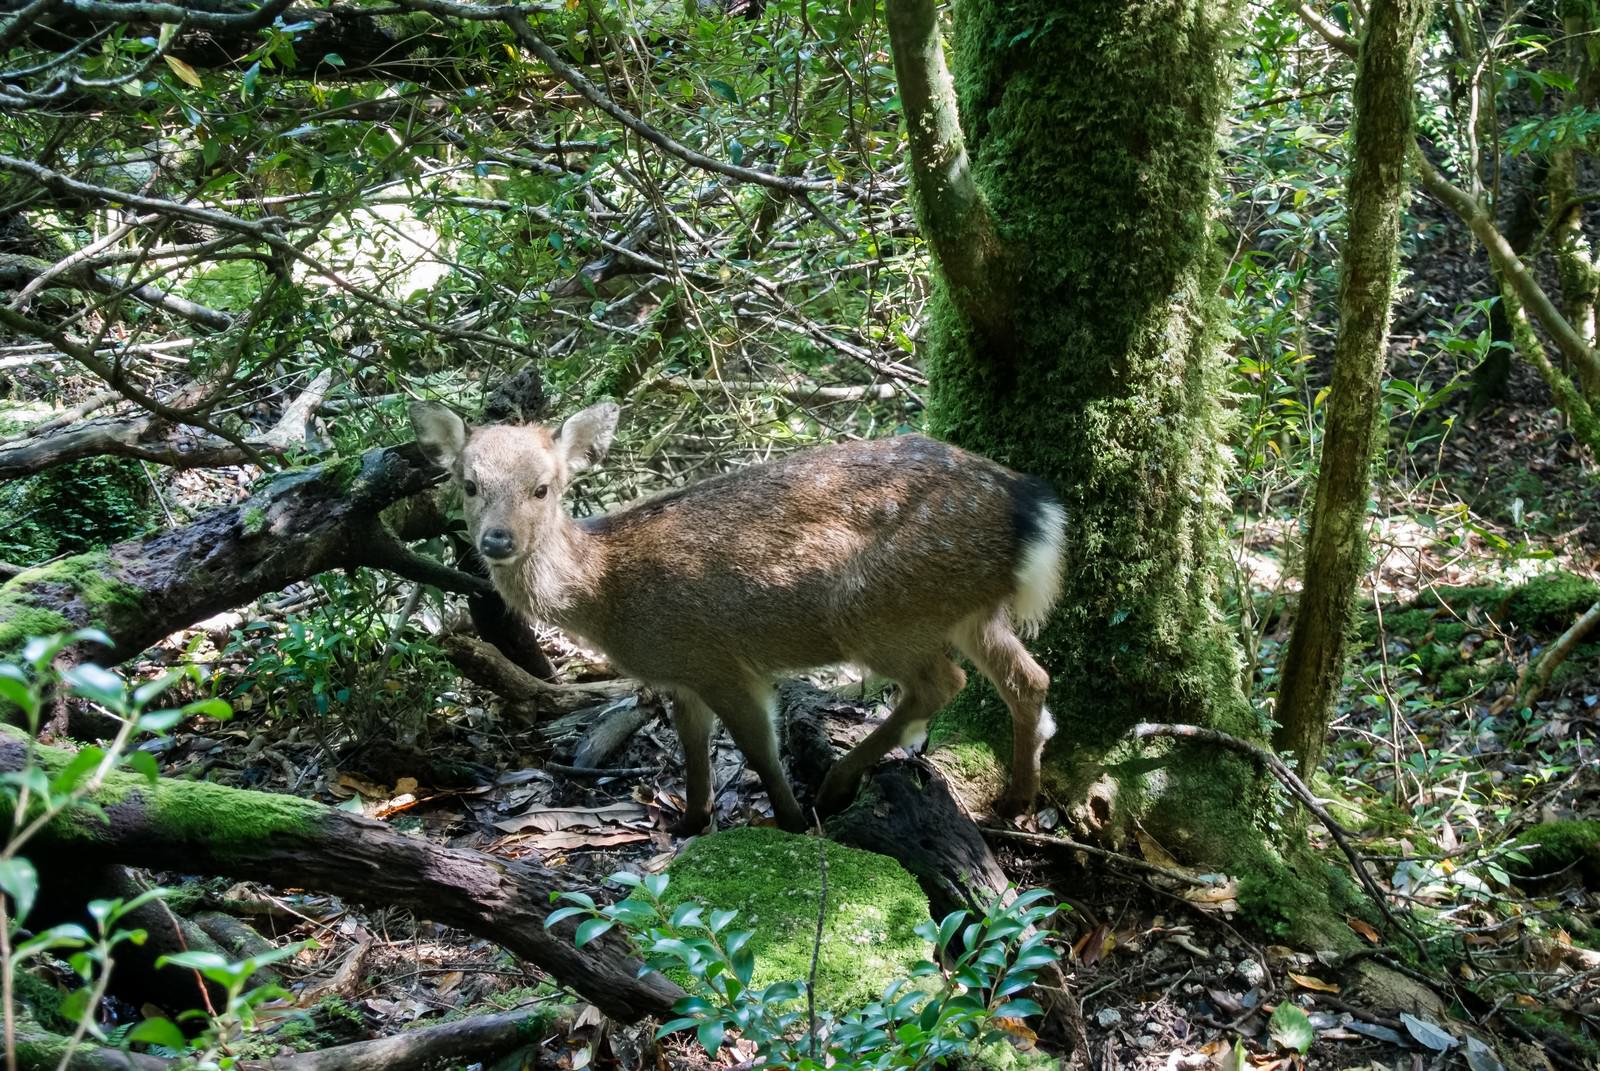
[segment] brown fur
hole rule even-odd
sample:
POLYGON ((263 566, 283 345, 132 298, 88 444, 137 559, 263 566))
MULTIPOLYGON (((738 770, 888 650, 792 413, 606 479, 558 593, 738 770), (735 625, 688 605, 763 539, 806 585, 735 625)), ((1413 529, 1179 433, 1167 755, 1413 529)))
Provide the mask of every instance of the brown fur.
POLYGON ((1048 717, 1042 707, 1048 677, 1018 640, 1009 611, 1024 563, 1017 533, 1016 475, 991 461, 916 435, 812 449, 649 498, 602 517, 576 522, 558 503, 570 476, 601 459, 615 425, 616 407, 596 407, 574 416, 556 436, 543 427, 497 426, 467 430, 447 410, 418 406, 412 414, 422 445, 477 494, 465 499, 473 540, 496 528, 510 534, 516 551, 489 568, 496 587, 513 607, 592 641, 623 671, 678 698, 674 719, 685 746, 690 802, 686 828, 704 827, 711 806, 708 749, 714 714, 721 717, 768 789, 782 825, 796 829, 806 824, 779 765, 771 708, 773 674, 845 662, 862 665, 901 684, 901 697, 890 719, 840 762, 824 783, 819 809, 845 806, 871 763, 919 729, 962 687, 966 676, 947 656, 953 644, 993 681, 1013 712, 1017 741, 1013 786, 1019 805, 1031 805, 1048 717))

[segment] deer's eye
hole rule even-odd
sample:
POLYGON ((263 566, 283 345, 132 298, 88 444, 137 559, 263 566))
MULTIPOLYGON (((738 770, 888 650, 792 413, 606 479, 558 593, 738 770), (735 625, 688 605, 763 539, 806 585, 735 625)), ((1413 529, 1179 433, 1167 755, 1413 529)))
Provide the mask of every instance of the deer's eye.
POLYGON ((542 499, 546 497, 549 489, 547 484, 539 484, 533 492, 535 498, 542 499))
POLYGON ((475 481, 469 480, 465 480, 463 486, 464 493, 469 497, 475 497, 478 493, 478 485, 475 481))

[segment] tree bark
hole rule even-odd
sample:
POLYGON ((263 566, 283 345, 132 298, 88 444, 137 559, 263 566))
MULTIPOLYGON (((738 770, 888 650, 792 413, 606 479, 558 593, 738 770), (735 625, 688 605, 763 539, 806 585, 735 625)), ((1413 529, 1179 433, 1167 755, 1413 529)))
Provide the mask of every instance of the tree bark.
POLYGON ((1329 721, 1342 682, 1352 601, 1367 560, 1366 517, 1373 461, 1377 454, 1381 394, 1406 179, 1404 162, 1413 138, 1412 97, 1421 17, 1428 7, 1421 0, 1374 0, 1360 49, 1355 87, 1355 121, 1348 193, 1348 233, 1343 254, 1340 304, 1341 314, 1304 573, 1304 585, 1284 661, 1277 705, 1276 745, 1295 754, 1305 777, 1320 764, 1329 721))
MULTIPOLYGON (((30 843, 31 857, 42 872, 65 867, 115 863, 207 873, 314 889, 366 904, 399 906, 495 942, 542 968, 614 1018, 626 1021, 667 1013, 683 993, 676 985, 654 972, 641 975, 624 939, 612 933, 580 950, 573 945, 573 923, 544 928, 554 894, 570 888, 552 871, 533 863, 438 846, 425 839, 394 833, 382 823, 288 796, 228 788, 204 782, 161 780, 154 786, 134 775, 116 774, 93 798, 105 813, 61 817, 30 843)), ((24 738, 13 730, 0 730, 0 771, 20 771, 25 761, 24 738)), ((70 752, 42 747, 34 750, 50 768, 67 762, 70 752)))
MULTIPOLYGON (((942 126, 912 86, 939 84, 937 52, 905 29, 926 24, 928 0, 891 0, 888 8, 917 181, 967 179, 980 194, 959 203, 982 205, 1003 252, 983 259, 981 285, 960 287, 949 271, 963 234, 925 206, 922 223, 944 276, 929 310, 929 428, 937 435, 1049 480, 1066 506, 1068 560, 1060 606, 1033 647, 1053 676, 1050 705, 1060 728, 1047 758, 1046 786, 1081 800, 1132 725, 1156 715, 1259 737, 1264 729, 1239 688, 1237 642, 1223 626, 1219 607, 1223 364, 1218 343, 1220 257, 1208 227, 1216 182, 1217 128, 1227 94, 1224 54, 1234 24, 1230 6, 1203 2, 965 2, 955 6, 953 66, 964 140, 920 136, 919 129, 942 126), (973 314, 974 293, 997 304, 973 314), (986 325, 999 317, 1009 325, 999 337, 986 325)), ((1165 743, 1128 775, 1115 820, 1124 829, 1137 816, 1179 852, 1218 862, 1261 857, 1267 791, 1251 764, 1165 743)), ((987 687, 978 684, 934 722, 934 744, 964 739, 1009 752, 1003 709, 987 687)))

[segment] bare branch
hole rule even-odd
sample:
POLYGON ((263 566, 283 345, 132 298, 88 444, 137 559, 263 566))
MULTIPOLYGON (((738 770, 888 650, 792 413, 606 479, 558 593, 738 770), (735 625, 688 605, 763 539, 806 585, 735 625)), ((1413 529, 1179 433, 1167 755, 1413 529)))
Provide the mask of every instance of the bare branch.
MULTIPOLYGON (((839 184, 833 181, 792 178, 730 164, 705 155, 684 145, 652 127, 618 105, 602 90, 575 68, 565 62, 533 29, 520 9, 505 9, 501 16, 522 44, 584 98, 645 140, 673 156, 701 169, 796 196, 813 191, 828 191, 838 188, 839 184)), ((401 0, 407 6, 422 10, 429 10, 439 5, 420 0, 401 0)), ((445 5, 452 8, 464 5, 445 5)))
POLYGON ((114 295, 127 294, 147 304, 204 327, 219 331, 228 329, 234 322, 234 316, 148 285, 130 285, 112 275, 91 269, 81 251, 53 264, 42 259, 27 256, 0 254, 0 288, 21 288, 22 292, 12 303, 12 308, 19 308, 24 298, 44 285, 54 284, 114 295))

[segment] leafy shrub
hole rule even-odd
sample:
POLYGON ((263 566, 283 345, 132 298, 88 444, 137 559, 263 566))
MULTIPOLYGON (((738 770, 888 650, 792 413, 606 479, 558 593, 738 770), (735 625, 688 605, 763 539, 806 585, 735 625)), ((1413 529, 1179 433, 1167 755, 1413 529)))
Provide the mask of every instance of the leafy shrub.
POLYGON ((924 921, 918 933, 933 945, 940 962, 922 961, 908 978, 891 982, 880 999, 840 1015, 814 1011, 806 981, 782 981, 757 989, 750 985, 757 964, 749 946, 753 931, 732 929, 737 912, 686 903, 669 908, 664 898, 669 882, 667 875, 638 876, 624 871, 609 880, 631 890, 625 900, 600 908, 587 894, 570 892, 558 896, 571 904, 550 913, 546 927, 582 917, 574 938, 579 948, 618 926, 648 967, 688 977, 688 994, 674 1006, 679 1016, 660 1027, 657 1037, 691 1028, 706 1051, 715 1057, 731 1028, 757 1047, 756 1067, 804 1071, 881 1071, 930 1068, 1017 1033, 1015 1021, 1043 1013, 1038 1003, 1018 995, 1034 983, 1038 969, 1059 959, 1039 925, 1057 909, 1044 903, 1045 890, 1027 891, 1007 904, 998 896, 976 921, 964 911, 954 911, 939 922, 924 921))

